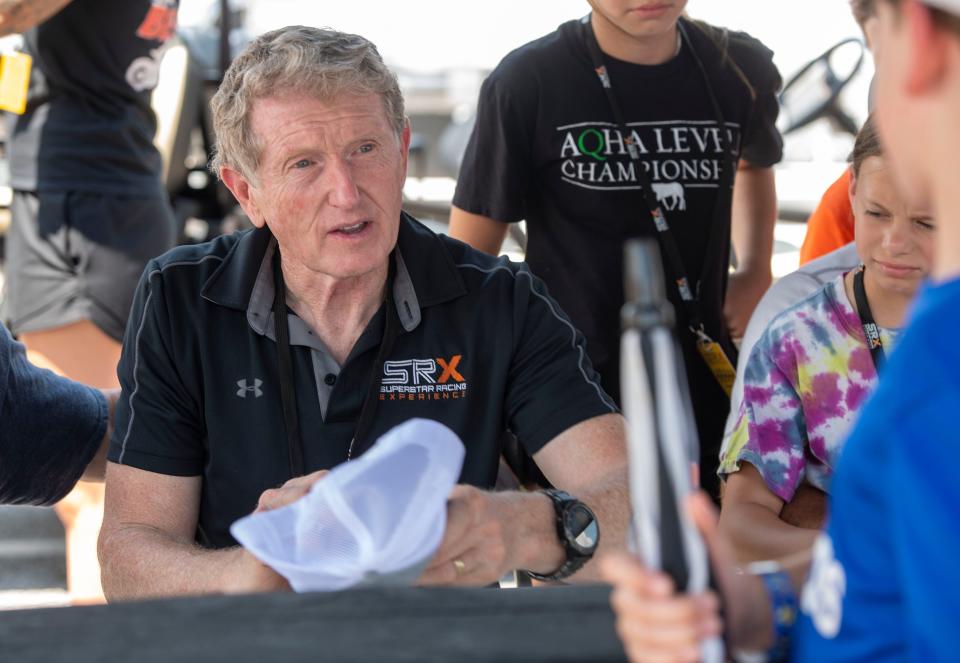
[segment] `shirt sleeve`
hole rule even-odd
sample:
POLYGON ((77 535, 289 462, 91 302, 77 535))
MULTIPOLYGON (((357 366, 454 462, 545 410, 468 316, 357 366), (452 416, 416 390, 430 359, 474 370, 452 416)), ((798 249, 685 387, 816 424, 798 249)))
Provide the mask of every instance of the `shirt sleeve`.
POLYGON ((826 191, 808 220, 806 234, 800 252, 800 264, 803 265, 819 257, 845 246, 854 240, 854 218, 849 196, 851 172, 848 167, 844 172, 826 191))
POLYGON ((122 391, 115 415, 115 427, 108 454, 109 461, 162 474, 182 476, 197 476, 203 473, 205 428, 198 398, 178 371, 174 339, 188 333, 188 323, 170 314, 165 297, 162 270, 152 261, 147 267, 137 289, 124 339, 118 370, 122 391))
POLYGON ((727 451, 733 442, 733 435, 740 424, 745 372, 754 347, 762 337, 769 325, 784 311, 822 288, 822 283, 811 275, 800 271, 796 271, 777 280, 765 293, 751 315, 749 322, 740 343, 736 376, 731 395, 730 411, 725 428, 720 454, 721 461, 727 456, 727 451))
POLYGON ((774 349, 785 347, 783 335, 769 328, 751 352, 744 375, 744 389, 738 422, 733 431, 726 453, 721 461, 718 473, 723 477, 739 470, 741 462, 748 462, 756 468, 771 491, 786 502, 791 500, 804 475, 806 439, 806 427, 801 398, 796 389, 796 368, 780 367, 774 357, 774 349))
POLYGON ((480 92, 475 125, 463 158, 452 205, 469 212, 503 222, 516 222, 525 219, 528 193, 533 172, 532 156, 533 122, 537 100, 533 93, 532 79, 522 81, 515 70, 516 65, 513 59, 508 58, 484 81, 480 92))
POLYGON ((731 33, 729 42, 730 56, 739 70, 738 75, 745 76, 752 90, 752 102, 748 119, 743 134, 741 149, 741 157, 750 164, 757 167, 772 167, 783 158, 783 140, 776 123, 780 108, 778 96, 782 83, 781 75, 773 62, 773 52, 757 40, 743 33, 731 33))
POLYGON ((0 504, 49 505, 62 499, 74 486, 99 448, 106 432, 108 420, 108 408, 106 400, 100 391, 58 376, 47 370, 37 368, 28 362, 23 345, 13 341, 5 327, 0 327, 0 504))
POLYGON ((524 266, 515 273, 514 298, 514 350, 507 390, 507 414, 510 427, 531 456, 555 437, 574 425, 591 418, 618 411, 613 401, 604 391, 586 353, 584 339, 548 293, 544 284, 524 266))

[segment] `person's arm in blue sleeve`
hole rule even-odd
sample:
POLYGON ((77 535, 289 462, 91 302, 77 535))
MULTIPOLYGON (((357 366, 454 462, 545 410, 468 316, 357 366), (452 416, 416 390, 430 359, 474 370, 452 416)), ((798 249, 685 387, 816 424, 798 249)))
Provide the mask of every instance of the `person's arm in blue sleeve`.
POLYGON ((102 391, 77 383, 30 364, 26 357, 24 347, 12 339, 6 328, 0 327, 0 503, 44 505, 55 503, 70 491, 78 480, 86 474, 86 478, 102 477, 111 403, 102 391))

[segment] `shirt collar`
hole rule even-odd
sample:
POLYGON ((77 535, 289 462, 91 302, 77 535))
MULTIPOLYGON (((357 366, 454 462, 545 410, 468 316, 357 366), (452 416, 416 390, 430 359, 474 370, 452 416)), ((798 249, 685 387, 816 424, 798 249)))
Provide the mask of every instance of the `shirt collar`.
MULTIPOLYGON (((402 211, 399 227, 398 240, 393 255, 396 265, 396 272, 392 286, 397 313, 405 331, 410 332, 420 324, 423 308, 454 299, 466 293, 466 288, 452 259, 440 238, 406 213, 402 211)), ((246 312, 250 326, 260 334, 265 334, 271 317, 274 294, 274 287, 271 261, 276 249, 276 241, 266 227, 243 234, 220 265, 203 286, 201 293, 204 298, 213 303, 246 312)))

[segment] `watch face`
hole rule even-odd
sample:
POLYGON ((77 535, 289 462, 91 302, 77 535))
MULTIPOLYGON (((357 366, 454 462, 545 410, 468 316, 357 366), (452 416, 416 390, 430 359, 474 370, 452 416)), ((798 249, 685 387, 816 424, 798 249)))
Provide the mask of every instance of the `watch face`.
POLYGON ((593 514, 588 508, 581 504, 576 504, 568 508, 565 514, 565 525, 568 541, 583 554, 592 554, 597 545, 599 536, 599 529, 593 514))

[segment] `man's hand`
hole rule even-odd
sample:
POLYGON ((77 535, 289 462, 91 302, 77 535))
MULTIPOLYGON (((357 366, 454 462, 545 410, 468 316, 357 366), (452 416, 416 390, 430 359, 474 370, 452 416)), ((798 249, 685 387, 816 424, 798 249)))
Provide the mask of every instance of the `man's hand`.
POLYGON ((758 303, 772 283, 772 276, 770 270, 757 270, 751 271, 738 271, 729 275, 728 286, 724 303, 724 314, 731 336, 738 339, 743 337, 750 319, 758 303))
MULTIPOLYGON (((213 550, 200 547, 195 541, 203 478, 199 476, 182 477, 160 474, 109 462, 107 473, 105 514, 99 542, 99 552, 105 591, 110 601, 190 594, 264 592, 290 590, 284 579, 241 547, 213 550)), ((327 472, 322 471, 290 480, 280 488, 263 491, 257 511, 279 508, 302 497, 327 472)))
POLYGON ((564 558, 556 533, 553 507, 546 496, 535 493, 528 494, 515 492, 490 493, 463 484, 454 488, 448 501, 447 524, 442 543, 417 584, 425 585, 483 586, 497 582, 505 573, 518 568, 529 568, 533 559, 529 557, 530 549, 535 547, 540 559, 537 570, 549 573, 562 565, 564 558))
POLYGON ((305 496, 316 482, 328 474, 330 470, 320 470, 307 475, 290 479, 279 488, 266 490, 261 494, 255 512, 269 511, 288 505, 305 496))
MULTIPOLYGON (((226 589, 226 593, 248 593, 278 591, 290 591, 290 586, 284 578, 244 549, 239 547, 232 562, 226 589)), ((320 470, 304 476, 292 478, 279 488, 266 490, 261 494, 255 512, 263 512, 287 506, 306 495, 314 484, 328 474, 329 470, 320 470)))

